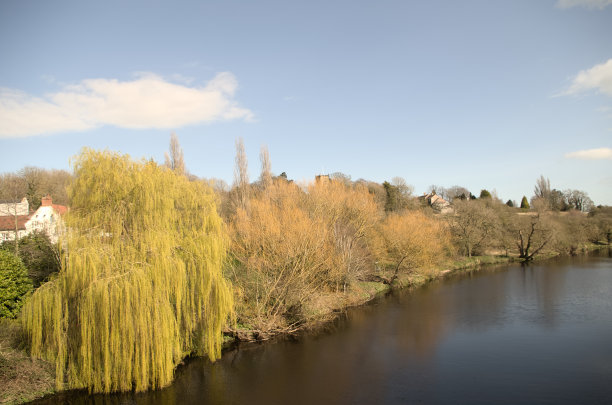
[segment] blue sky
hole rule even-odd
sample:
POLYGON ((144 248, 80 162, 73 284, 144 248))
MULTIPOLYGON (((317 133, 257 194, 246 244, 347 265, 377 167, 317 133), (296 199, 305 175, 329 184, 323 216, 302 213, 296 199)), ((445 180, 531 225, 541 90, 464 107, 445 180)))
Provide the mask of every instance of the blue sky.
POLYGON ((176 133, 184 150, 187 169, 198 176, 220 178, 232 183, 235 139, 244 138, 252 180, 258 178, 260 145, 269 147, 273 173, 286 172, 291 179, 308 180, 321 173, 340 172, 378 182, 401 176, 421 194, 432 184, 465 186, 476 194, 483 188, 494 189, 503 200, 531 196, 536 179, 543 174, 555 189, 584 189, 596 203, 612 205, 612 0, 422 1, 336 1, 100 2, 64 1, 44 2, 4 0, 0 8, 0 172, 14 171, 28 165, 69 170, 69 159, 85 146, 118 151, 162 162, 172 132, 176 133))

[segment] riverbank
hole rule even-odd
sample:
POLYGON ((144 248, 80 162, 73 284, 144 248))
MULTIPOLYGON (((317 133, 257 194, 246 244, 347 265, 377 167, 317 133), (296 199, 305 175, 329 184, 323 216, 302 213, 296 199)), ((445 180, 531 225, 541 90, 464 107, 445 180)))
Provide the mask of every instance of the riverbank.
POLYGON ((21 327, 16 320, 0 319, 0 404, 16 404, 30 401, 55 392, 55 377, 54 366, 44 361, 31 358, 25 350, 21 327))
MULTIPOLYGON (((516 255, 484 255, 470 257, 450 258, 435 268, 427 271, 400 274, 391 286, 381 280, 390 279, 390 275, 381 275, 377 281, 359 281, 353 284, 352 288, 342 295, 322 294, 319 298, 320 304, 315 306, 309 319, 297 327, 290 330, 274 331, 264 331, 245 328, 226 329, 224 349, 230 349, 240 342, 262 342, 284 334, 290 334, 318 328, 334 319, 340 314, 349 308, 365 305, 382 295, 389 293, 392 289, 419 288, 435 280, 443 278, 459 272, 474 271, 484 267, 506 264, 523 261, 516 255)), ((561 256, 560 252, 547 252, 536 257, 530 262, 535 263, 561 256)), ((592 244, 584 245, 579 254, 587 254, 598 249, 609 248, 609 245, 592 244)))
MULTIPOLYGON (((438 279, 460 272, 474 271, 484 267, 519 261, 517 257, 497 256, 490 255, 448 260, 436 269, 431 271, 401 275, 391 286, 380 281, 362 281, 355 283, 347 293, 335 297, 331 294, 321 294, 312 310, 309 320, 291 332, 303 331, 317 328, 334 319, 348 308, 366 304, 396 288, 418 288, 438 279)), ((53 365, 43 361, 30 358, 24 348, 19 322, 4 320, 0 325, 0 388, 0 404, 16 404, 31 401, 56 392, 55 387, 55 374, 53 365)), ((280 334, 273 331, 253 331, 246 329, 226 330, 226 349, 242 341, 264 341, 280 334)), ((535 262, 552 258, 548 255, 537 258, 535 262)), ((609 247, 593 245, 590 250, 609 247)))

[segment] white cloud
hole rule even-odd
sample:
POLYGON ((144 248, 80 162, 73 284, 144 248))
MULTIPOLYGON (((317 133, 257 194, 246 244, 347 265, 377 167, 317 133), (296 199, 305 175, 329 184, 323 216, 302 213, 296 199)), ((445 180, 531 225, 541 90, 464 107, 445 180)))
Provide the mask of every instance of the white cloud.
POLYGON ((596 65, 589 69, 579 72, 573 80, 571 86, 564 94, 575 94, 580 92, 594 89, 606 94, 612 95, 612 59, 607 60, 609 61, 596 65))
POLYGON ((580 6, 591 9, 602 9, 607 6, 612 4, 612 0, 557 0, 557 7, 565 9, 573 7, 580 6))
POLYGON ((583 150, 565 154, 566 158, 580 159, 591 160, 606 160, 604 159, 612 160, 612 148, 599 148, 595 149, 583 150))
POLYGON ((153 128, 160 129, 176 129, 183 126, 214 121, 241 119, 249 121, 254 117, 250 110, 240 107, 234 99, 238 84, 236 78, 229 72, 218 74, 203 87, 193 87, 169 82, 158 76, 150 73, 142 74, 133 81, 121 81, 114 79, 86 79, 75 85, 64 86, 60 91, 41 98, 30 95, 18 90, 0 88, 0 138, 19 137, 70 131, 80 131, 110 125, 124 128, 141 129, 153 128))

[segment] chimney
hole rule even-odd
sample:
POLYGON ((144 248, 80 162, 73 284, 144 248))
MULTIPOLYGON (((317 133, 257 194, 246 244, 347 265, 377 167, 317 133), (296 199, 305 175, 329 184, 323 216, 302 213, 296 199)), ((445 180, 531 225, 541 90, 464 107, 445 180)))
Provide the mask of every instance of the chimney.
POLYGON ((47 195, 41 199, 42 206, 52 206, 52 199, 50 195, 47 195))

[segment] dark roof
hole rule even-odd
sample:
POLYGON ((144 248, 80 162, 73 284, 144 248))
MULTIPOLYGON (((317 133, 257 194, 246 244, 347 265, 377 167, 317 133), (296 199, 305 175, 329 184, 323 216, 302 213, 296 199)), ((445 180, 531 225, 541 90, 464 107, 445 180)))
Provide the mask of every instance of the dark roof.
MULTIPOLYGON (((15 230, 15 216, 10 215, 8 216, 0 216, 0 231, 6 231, 15 230)), ((31 216, 31 215, 21 215, 17 216, 17 224, 18 230, 25 230, 25 224, 31 216)))

